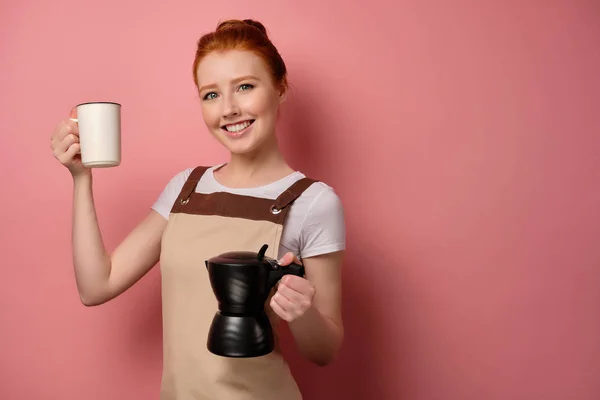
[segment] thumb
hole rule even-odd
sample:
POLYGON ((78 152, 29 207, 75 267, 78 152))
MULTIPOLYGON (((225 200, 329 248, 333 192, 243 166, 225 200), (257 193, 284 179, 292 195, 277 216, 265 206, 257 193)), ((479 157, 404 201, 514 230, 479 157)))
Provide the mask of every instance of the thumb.
POLYGON ((76 120, 77 116, 77 109, 74 107, 73 107, 70 112, 69 118, 75 118, 76 120))
POLYGON ((288 252, 289 253, 284 254, 284 256, 280 258, 281 259, 277 262, 281 265, 285 265, 284 266, 289 264, 293 261, 293 257, 292 253, 288 252))
POLYGON ((293 253, 292 252, 288 252, 280 259, 278 263, 284 266, 288 265, 292 263, 296 263, 302 265, 302 261, 293 253))

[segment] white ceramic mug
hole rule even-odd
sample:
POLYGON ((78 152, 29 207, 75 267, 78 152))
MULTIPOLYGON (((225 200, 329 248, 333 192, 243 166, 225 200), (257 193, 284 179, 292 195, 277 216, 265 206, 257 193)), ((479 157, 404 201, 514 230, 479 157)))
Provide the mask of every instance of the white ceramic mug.
POLYGON ((76 106, 77 114, 77 118, 70 118, 74 121, 78 123, 79 129, 80 151, 83 165, 90 168, 99 168, 114 167, 120 165, 121 161, 121 104, 112 102, 87 102, 76 106))

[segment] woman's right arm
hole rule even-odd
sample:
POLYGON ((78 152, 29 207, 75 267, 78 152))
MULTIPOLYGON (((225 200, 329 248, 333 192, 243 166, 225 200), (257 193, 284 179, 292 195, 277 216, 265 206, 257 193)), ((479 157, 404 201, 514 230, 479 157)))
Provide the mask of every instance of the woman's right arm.
MULTIPOLYGON (((73 192, 72 237, 74 271, 78 290, 82 303, 88 306, 99 305, 112 299, 130 287, 143 276, 159 261, 161 238, 167 222, 162 216, 153 210, 139 223, 111 254, 108 253, 103 242, 97 218, 93 197, 91 170, 81 164, 78 127, 75 121, 66 118, 56 127, 51 139, 51 146, 55 158, 68 169, 72 176, 74 185, 73 192)), ((72 109, 71 117, 76 119, 76 112, 72 109)))
POLYGON ((106 302, 117 296, 130 287, 148 272, 159 260, 160 255, 161 237, 167 222, 160 214, 153 210, 136 226, 111 254, 108 253, 103 242, 95 210, 92 188, 91 174, 74 178, 74 187, 72 231, 73 259, 76 283, 82 303, 88 306, 98 305, 106 302))

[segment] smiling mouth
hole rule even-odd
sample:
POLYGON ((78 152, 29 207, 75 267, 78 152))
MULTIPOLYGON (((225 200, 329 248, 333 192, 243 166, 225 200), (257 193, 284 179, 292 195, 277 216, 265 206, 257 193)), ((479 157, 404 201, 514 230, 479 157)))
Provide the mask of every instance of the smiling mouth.
POLYGON ((245 120, 247 121, 240 122, 238 123, 225 125, 220 128, 223 129, 231 133, 237 133, 242 131, 252 125, 255 120, 245 120))

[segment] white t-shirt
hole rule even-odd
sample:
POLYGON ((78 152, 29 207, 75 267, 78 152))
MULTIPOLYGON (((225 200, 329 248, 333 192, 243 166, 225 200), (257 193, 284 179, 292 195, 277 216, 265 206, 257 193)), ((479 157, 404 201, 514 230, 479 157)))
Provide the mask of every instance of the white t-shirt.
MULTIPOLYGON (((278 257, 282 257, 286 252, 291 252, 302 258, 306 258, 345 249, 346 238, 344 212, 340 199, 331 187, 322 182, 316 182, 304 191, 292 204, 284 225, 278 257)), ((225 192, 262 198, 275 199, 295 182, 305 177, 301 172, 297 171, 277 181, 267 185, 255 188, 236 189, 223 186, 214 178, 213 171, 224 164, 220 164, 209 168, 198 182, 195 191, 201 193, 225 192)), ((168 183, 152 207, 156 211, 168 220, 170 211, 184 184, 194 168, 187 168, 174 176, 168 183)))

